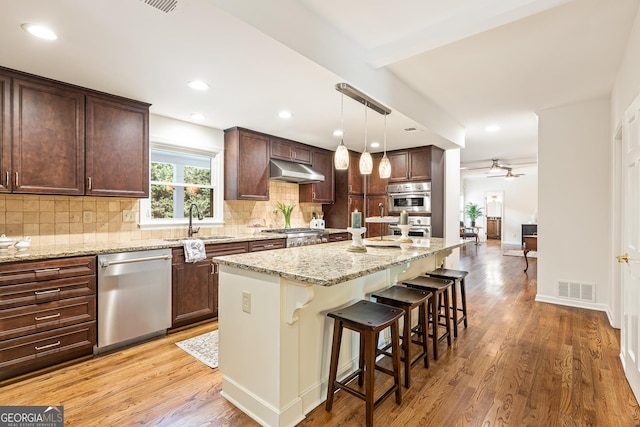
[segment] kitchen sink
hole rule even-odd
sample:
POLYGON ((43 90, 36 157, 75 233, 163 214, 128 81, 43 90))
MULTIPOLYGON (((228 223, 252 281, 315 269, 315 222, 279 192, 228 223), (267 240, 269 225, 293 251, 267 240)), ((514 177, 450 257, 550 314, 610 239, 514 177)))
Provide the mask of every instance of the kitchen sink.
MULTIPOLYGON (((233 239, 233 236, 216 235, 212 235, 210 236, 194 236, 190 239, 209 240, 216 240, 229 239, 233 239)), ((173 242, 189 239, 188 237, 182 237, 178 238, 165 238, 162 240, 173 242)))

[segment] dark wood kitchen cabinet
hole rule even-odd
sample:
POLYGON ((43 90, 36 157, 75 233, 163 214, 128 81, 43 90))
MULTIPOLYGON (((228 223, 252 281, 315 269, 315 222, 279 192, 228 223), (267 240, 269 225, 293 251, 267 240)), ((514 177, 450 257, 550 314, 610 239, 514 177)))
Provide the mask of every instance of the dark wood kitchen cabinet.
POLYGON ((297 142, 275 137, 270 137, 270 157, 277 159, 286 160, 299 163, 308 164, 308 165, 312 164, 312 152, 311 147, 297 142))
POLYGON ((350 213, 355 209, 364 213, 364 181, 363 177, 359 172, 359 160, 360 154, 355 152, 350 151, 350 161, 348 170, 335 170, 334 175, 335 188, 334 203, 323 206, 324 216, 326 227, 331 228, 346 228, 351 226, 350 222, 351 218, 350 213))
MULTIPOLYGON (((366 176, 365 177, 367 191, 366 192, 367 194, 380 195, 386 195, 387 191, 387 185, 389 180, 386 178, 380 178, 379 169, 380 162, 382 158, 382 153, 377 153, 372 155, 373 163, 373 170, 371 174, 366 176)), ((367 212, 368 216, 374 215, 374 213, 367 212)))
POLYGON ((286 239, 266 239, 268 240, 249 241, 249 252, 256 252, 270 250, 286 248, 286 239))
POLYGON ((132 101, 91 96, 86 97, 86 195, 146 198, 149 194, 149 105, 132 101))
POLYGON ((31 79, 13 78, 12 115, 13 130, 12 135, 12 160, 10 169, 5 170, 5 181, 8 175, 12 183, 12 192, 19 193, 84 195, 85 158, 85 96, 82 91, 49 82, 43 83, 31 79))
MULTIPOLYGON (((366 195, 366 216, 369 217, 380 216, 380 205, 382 205, 384 215, 387 215, 387 195, 366 195)), ((368 238, 381 236, 388 235, 388 223, 365 223, 367 230, 364 236, 368 238)))
POLYGON ((11 168, 11 100, 11 78, 0 74, 0 167, 2 167, 2 171, 6 171, 6 177, 0 177, 0 192, 10 192, 11 189, 9 176, 11 168))
POLYGON ((333 159, 333 152, 327 150, 317 149, 312 150, 312 167, 317 171, 323 174, 325 178, 323 182, 308 184, 303 184, 299 186, 299 201, 302 202, 329 203, 333 203, 335 195, 333 159))
POLYGON ((269 136, 238 127, 225 130, 224 141, 225 145, 224 160, 224 169, 225 183, 224 196, 225 200, 269 200, 270 148, 270 141, 269 136))
POLYGON ((431 146, 423 147, 402 150, 395 150, 387 153, 391 164, 391 175, 388 182, 426 181, 431 179, 431 146))
POLYGON ((186 263, 183 248, 173 248, 172 253, 172 328, 182 327, 197 322, 217 317, 218 313, 218 265, 212 262, 211 257, 218 256, 236 254, 249 252, 247 242, 205 245, 207 259, 194 263, 186 263))
POLYGON ((2 116, 0 132, 1 144, 0 163, 3 168, 0 178, 0 191, 17 193, 112 196, 141 198, 148 196, 148 157, 149 143, 148 138, 149 104, 105 94, 88 89, 0 67, 0 105, 2 116))
POLYGON ((93 348, 96 343, 96 256, 87 256, 37 261, 17 262, 0 265, 0 380, 93 354, 93 348))

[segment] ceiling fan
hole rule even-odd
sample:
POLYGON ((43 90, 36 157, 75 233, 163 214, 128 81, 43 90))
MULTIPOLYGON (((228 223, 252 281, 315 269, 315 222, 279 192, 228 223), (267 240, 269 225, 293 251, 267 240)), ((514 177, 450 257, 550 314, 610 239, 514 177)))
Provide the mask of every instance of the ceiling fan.
POLYGON ((525 175, 526 174, 515 174, 513 173, 511 168, 506 167, 502 167, 502 169, 506 169, 507 171, 506 175, 491 175, 487 177, 490 178, 503 178, 506 180, 512 180, 518 177, 525 175))

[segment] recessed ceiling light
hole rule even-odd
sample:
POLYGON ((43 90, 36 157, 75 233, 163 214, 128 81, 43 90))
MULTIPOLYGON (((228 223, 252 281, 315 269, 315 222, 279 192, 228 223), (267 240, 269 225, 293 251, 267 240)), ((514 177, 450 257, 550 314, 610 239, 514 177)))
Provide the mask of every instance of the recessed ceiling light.
POLYGON ((187 83, 190 88, 203 91, 209 89, 209 85, 206 83, 202 81, 198 80, 194 80, 187 83))
POLYGON ((371 148, 378 148, 380 145, 380 143, 378 142, 372 142, 370 145, 371 148))
POLYGON ((24 30, 37 37, 42 39, 49 40, 55 40, 59 37, 51 30, 43 26, 27 23, 20 25, 24 30))
POLYGON ((485 131, 490 132, 496 132, 500 130, 500 126, 496 124, 492 124, 494 125, 490 125, 486 126, 485 131))
POLYGON ((333 132, 333 136, 338 137, 344 136, 343 135, 343 131, 341 130, 334 130, 333 132))
POLYGON ((288 119, 292 117, 292 114, 288 111, 287 111, 284 110, 279 112, 279 117, 283 119, 288 119))
POLYGON ((205 116, 201 114, 197 113, 193 113, 189 116, 194 120, 196 120, 201 121, 205 119, 205 116))

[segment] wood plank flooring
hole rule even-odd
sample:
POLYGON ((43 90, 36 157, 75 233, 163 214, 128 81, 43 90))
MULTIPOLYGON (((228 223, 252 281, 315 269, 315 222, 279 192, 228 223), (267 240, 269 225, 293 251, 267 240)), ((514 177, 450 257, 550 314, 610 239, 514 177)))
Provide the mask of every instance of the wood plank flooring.
MULTIPOLYGON (((425 370, 420 363, 412 368, 412 388, 403 390, 403 405, 396 405, 394 399, 388 399, 377 408, 374 417, 376 426, 640 426, 640 409, 625 379, 619 359, 619 331, 610 328, 605 313, 535 302, 537 259, 530 260, 529 272, 523 274, 524 258, 503 256, 498 242, 478 245, 470 245, 462 251, 461 268, 470 271, 467 281, 469 327, 460 329, 459 336, 449 348, 444 341, 439 347, 441 358, 425 370)), ((66 426, 257 426, 255 422, 220 396, 222 377, 218 369, 210 369, 175 346, 175 342, 216 329, 217 323, 211 322, 127 349, 11 383, 0 383, 0 405, 64 405, 66 426)), ((299 426, 361 426, 364 420, 364 403, 347 393, 337 392, 331 414, 321 406, 312 411, 299 426)))

